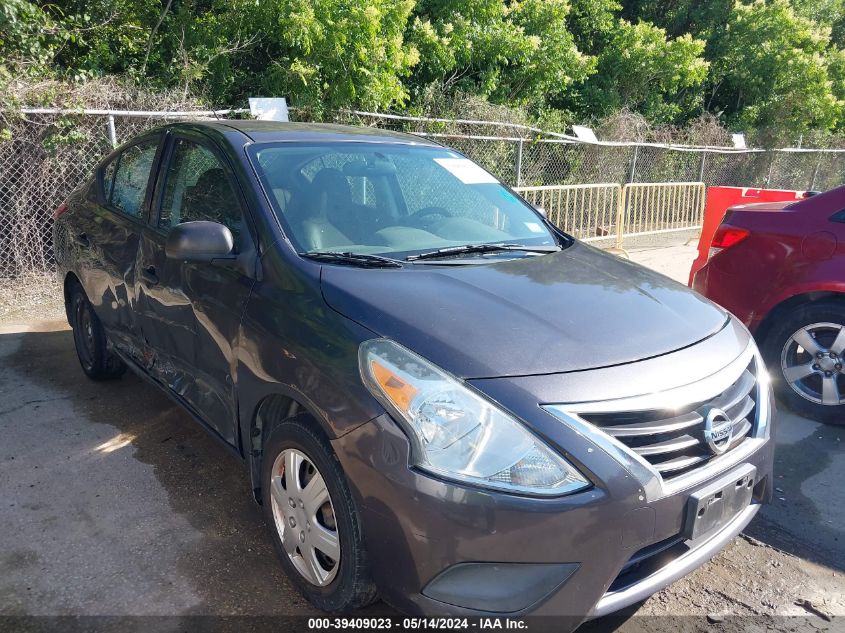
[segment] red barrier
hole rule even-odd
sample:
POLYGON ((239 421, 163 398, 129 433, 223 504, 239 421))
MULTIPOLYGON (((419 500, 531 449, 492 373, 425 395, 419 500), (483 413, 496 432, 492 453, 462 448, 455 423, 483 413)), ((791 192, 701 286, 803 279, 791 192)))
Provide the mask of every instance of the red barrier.
POLYGON ((692 286, 693 277, 707 262, 712 239, 728 208, 740 204, 746 204, 792 200, 800 200, 805 196, 803 191, 712 186, 708 188, 702 228, 698 246, 698 256, 692 265, 688 285, 692 286))

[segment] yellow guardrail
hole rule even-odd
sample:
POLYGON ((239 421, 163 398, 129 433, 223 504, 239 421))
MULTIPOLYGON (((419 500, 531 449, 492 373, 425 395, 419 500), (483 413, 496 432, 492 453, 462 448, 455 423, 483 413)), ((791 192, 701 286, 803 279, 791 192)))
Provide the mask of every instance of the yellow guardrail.
POLYGON ((632 183, 624 185, 624 218, 620 234, 620 248, 622 239, 631 237, 697 229, 701 228, 705 204, 706 189, 703 182, 669 182, 667 183, 632 183))
POLYGON ((623 192, 620 184, 610 183, 537 186, 515 187, 515 191, 519 192, 526 200, 544 209, 549 220, 564 231, 584 241, 611 240, 616 238, 623 208, 623 192))
POLYGON ((704 182, 669 182, 665 183, 631 183, 624 185, 609 183, 515 187, 515 190, 531 203, 544 208, 550 221, 566 232, 584 241, 613 241, 616 248, 621 249, 625 238, 699 229, 702 223, 706 192, 704 182))

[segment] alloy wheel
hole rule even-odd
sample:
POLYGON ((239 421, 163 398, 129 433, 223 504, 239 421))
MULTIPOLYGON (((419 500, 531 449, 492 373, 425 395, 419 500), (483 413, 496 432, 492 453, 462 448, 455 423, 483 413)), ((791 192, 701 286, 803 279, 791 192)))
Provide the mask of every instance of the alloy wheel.
POLYGON ((836 323, 822 322, 805 326, 797 331, 786 341, 781 356, 781 369, 785 380, 797 394, 814 403, 829 406, 837 406, 843 403, 845 392, 845 371, 843 371, 843 356, 845 352, 845 326, 836 323))
POLYGON ((298 572, 312 584, 322 587, 330 584, 337 574, 340 566, 340 542, 332 501, 323 477, 310 458, 298 449, 286 449, 279 454, 272 467, 270 496, 274 522, 285 552, 298 572))

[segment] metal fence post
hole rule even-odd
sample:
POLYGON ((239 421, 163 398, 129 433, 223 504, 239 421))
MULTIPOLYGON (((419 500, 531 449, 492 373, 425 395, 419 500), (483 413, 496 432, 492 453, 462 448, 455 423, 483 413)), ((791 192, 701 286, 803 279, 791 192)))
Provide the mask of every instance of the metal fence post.
POLYGON ((702 150, 702 155, 700 164, 699 177, 699 181, 704 181, 704 174, 706 154, 706 151, 702 150))
POLYGON ((520 137, 518 141, 516 154, 515 159, 515 167, 514 165, 516 187, 522 185, 521 175, 523 152, 523 148, 524 140, 520 137))
POLYGON ((769 150, 771 158, 770 159, 769 167, 765 185, 765 188, 769 188, 771 181, 772 174, 774 165, 775 155, 775 151, 769 150))
POLYGON ((818 159, 815 166, 812 176, 809 188, 810 192, 811 191, 815 190, 816 181, 822 158, 823 153, 819 152, 818 155, 818 159))
POLYGON ((636 167, 638 155, 638 151, 639 145, 634 145, 634 150, 632 158, 628 182, 630 183, 634 182, 635 176, 636 167))
POLYGON ((617 191, 617 231, 616 248, 623 251, 627 198, 627 184, 624 189, 620 185, 617 191))
POLYGON ((107 119, 107 123, 108 135, 110 143, 113 148, 117 146, 117 142, 114 115, 108 115, 107 119))

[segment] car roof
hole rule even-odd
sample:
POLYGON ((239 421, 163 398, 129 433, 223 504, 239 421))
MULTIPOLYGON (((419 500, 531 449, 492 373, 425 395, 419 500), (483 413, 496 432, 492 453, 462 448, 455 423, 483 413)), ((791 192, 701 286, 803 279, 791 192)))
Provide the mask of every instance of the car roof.
POLYGON ((345 141, 357 141, 437 146, 437 144, 415 135, 363 126, 355 126, 315 123, 303 123, 249 120, 198 120, 175 123, 166 127, 170 129, 188 128, 214 131, 231 138, 233 130, 239 133, 246 139, 255 142, 291 141, 308 142, 345 141))

